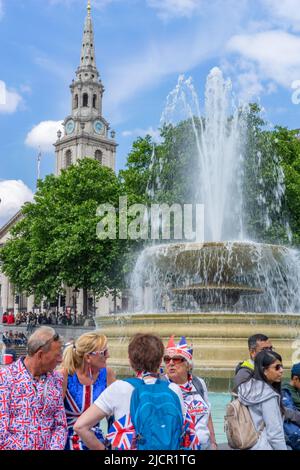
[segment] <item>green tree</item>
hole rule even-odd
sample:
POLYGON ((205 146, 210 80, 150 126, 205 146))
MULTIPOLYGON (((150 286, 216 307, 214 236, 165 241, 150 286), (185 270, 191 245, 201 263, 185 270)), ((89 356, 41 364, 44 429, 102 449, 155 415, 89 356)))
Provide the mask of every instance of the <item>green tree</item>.
POLYGON ((119 289, 123 286, 123 260, 127 250, 126 240, 112 239, 99 240, 96 234, 96 228, 100 218, 95 212, 100 204, 109 203, 117 208, 122 189, 120 183, 113 171, 93 160, 87 158, 63 171, 60 176, 50 175, 38 183, 38 188, 33 203, 26 203, 22 210, 24 216, 12 230, 11 237, 1 250, 0 256, 3 270, 20 292, 24 292, 28 295, 33 294, 38 298, 45 297, 49 300, 57 299, 57 294, 63 292, 63 285, 84 289, 84 315, 87 310, 87 292, 92 290, 97 297, 119 289))
POLYGON ((274 146, 278 155, 280 155, 280 161, 284 172, 285 194, 285 203, 288 220, 290 225, 293 237, 293 244, 299 246, 300 244, 300 149, 299 130, 289 130, 289 129, 277 126, 273 134, 274 146))
POLYGON ((267 130, 266 123, 261 117, 259 105, 252 103, 247 116, 247 136, 246 149, 244 159, 244 175, 243 179, 244 197, 244 220, 247 236, 254 240, 270 243, 289 243, 288 236, 287 223, 290 217, 290 213, 288 201, 288 194, 283 192, 288 180, 287 167, 283 165, 283 156, 287 143, 282 141, 282 148, 278 144, 278 130, 267 130))
POLYGON ((134 143, 133 141, 132 149, 128 156, 125 170, 121 170, 119 174, 119 178, 129 199, 130 203, 144 203, 148 201, 149 197, 147 194, 148 183, 151 178, 151 163, 153 156, 153 149, 156 147, 150 135, 148 135, 143 138, 139 137, 134 143))

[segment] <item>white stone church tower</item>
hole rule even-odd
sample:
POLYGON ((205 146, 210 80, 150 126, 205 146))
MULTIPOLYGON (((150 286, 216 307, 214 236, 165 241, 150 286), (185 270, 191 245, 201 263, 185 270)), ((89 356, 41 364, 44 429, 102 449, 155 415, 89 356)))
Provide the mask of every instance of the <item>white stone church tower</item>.
POLYGON ((63 124, 65 132, 63 136, 58 130, 58 139, 54 145, 56 154, 56 175, 60 174, 61 170, 66 168, 80 159, 88 157, 98 160, 102 164, 109 167, 115 171, 115 160, 117 143, 114 140, 115 132, 111 131, 109 136, 109 124, 102 115, 102 100, 104 89, 96 66, 93 27, 91 15, 91 7, 89 0, 87 10, 87 16, 85 20, 83 39, 82 43, 80 64, 76 72, 76 78, 72 82, 70 87, 72 96, 72 107, 71 114, 66 117, 63 124))

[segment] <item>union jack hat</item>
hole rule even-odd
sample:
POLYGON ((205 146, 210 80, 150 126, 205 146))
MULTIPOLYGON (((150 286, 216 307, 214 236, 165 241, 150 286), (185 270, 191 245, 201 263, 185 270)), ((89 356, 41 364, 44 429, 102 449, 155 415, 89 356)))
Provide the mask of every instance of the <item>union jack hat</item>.
POLYGON ((176 356, 180 356, 184 358, 189 364, 192 364, 193 352, 192 345, 188 347, 185 336, 182 336, 180 340, 177 344, 175 344, 174 337, 174 335, 172 335, 169 340, 167 346, 165 350, 165 355, 172 357, 176 356))

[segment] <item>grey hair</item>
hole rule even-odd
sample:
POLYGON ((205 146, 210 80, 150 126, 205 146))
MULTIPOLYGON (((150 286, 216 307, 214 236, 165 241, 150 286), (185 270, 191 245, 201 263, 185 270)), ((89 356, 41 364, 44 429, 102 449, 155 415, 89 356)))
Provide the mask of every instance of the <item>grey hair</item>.
POLYGON ((44 352, 48 352, 51 347, 51 339, 57 340, 61 341, 58 335, 55 330, 51 327, 47 326, 42 326, 37 329, 28 339, 27 347, 28 355, 33 356, 39 349, 43 349, 44 352))

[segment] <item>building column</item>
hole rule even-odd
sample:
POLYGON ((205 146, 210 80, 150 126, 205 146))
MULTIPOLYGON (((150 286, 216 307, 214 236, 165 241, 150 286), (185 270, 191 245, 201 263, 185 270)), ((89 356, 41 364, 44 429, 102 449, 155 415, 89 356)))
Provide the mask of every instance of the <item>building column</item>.
POLYGON ((105 296, 103 297, 102 297, 97 301, 96 302, 96 317, 97 317, 110 314, 109 303, 109 298, 105 296))
POLYGON ((79 294, 78 292, 77 303, 77 313, 78 315, 83 314, 83 289, 80 289, 79 294))
POLYGON ((1 301, 2 313, 7 311, 8 305, 8 298, 9 282, 7 277, 2 273, 1 278, 2 278, 1 283, 1 301))
POLYGON ((14 307, 14 288, 11 282, 8 281, 8 287, 7 304, 7 309, 13 309, 15 312, 14 307))
POLYGON ((27 297, 27 312, 32 312, 33 310, 35 300, 34 299, 34 295, 29 295, 31 296, 27 297))

